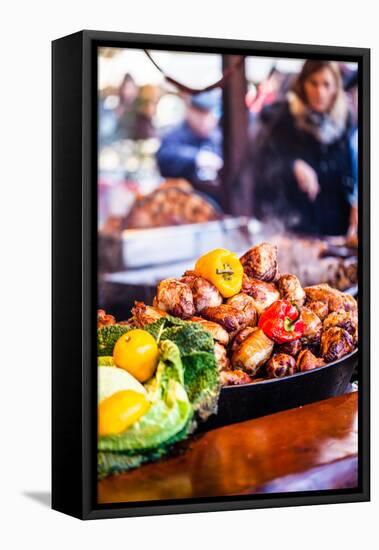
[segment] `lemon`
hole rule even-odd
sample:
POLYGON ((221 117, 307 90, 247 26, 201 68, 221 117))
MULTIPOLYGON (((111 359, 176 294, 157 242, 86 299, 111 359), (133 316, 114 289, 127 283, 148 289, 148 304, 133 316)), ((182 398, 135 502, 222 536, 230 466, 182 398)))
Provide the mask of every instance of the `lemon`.
POLYGON ((103 366, 98 368, 98 403, 119 391, 126 390, 132 390, 146 396, 146 391, 143 385, 134 378, 134 377, 124 370, 114 367, 103 366))
POLYGON ((138 420, 142 416, 146 413, 150 406, 148 399, 141 393, 131 390, 123 390, 113 394, 101 401, 98 407, 98 432, 99 436, 118 434, 124 431, 138 420))
POLYGON ((134 329, 121 336, 116 343, 113 352, 113 358, 116 366, 127 371, 139 381, 144 382, 153 376, 157 367, 159 356, 158 346, 152 335, 146 331, 141 329, 134 329))

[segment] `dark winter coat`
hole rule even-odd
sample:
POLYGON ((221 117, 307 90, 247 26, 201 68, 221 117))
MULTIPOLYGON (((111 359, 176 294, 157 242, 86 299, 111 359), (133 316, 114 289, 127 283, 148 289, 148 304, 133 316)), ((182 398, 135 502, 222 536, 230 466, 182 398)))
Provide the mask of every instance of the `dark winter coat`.
POLYGON ((349 225, 351 198, 354 193, 354 170, 350 138, 352 129, 349 120, 347 109, 343 104, 336 106, 330 115, 325 116, 310 112, 296 95, 292 94, 285 102, 272 105, 261 113, 261 128, 257 136, 254 149, 254 202, 256 215, 260 218, 280 217, 288 229, 308 234, 327 235, 341 235, 346 233, 349 225), (295 159, 301 159, 310 165, 316 172, 321 190, 314 202, 311 202, 306 194, 300 190, 294 175, 293 167, 295 159))
POLYGON ((196 185, 202 181, 200 177, 196 163, 196 157, 199 152, 204 149, 222 156, 221 134, 218 128, 208 137, 200 137, 196 135, 188 124, 185 122, 168 133, 163 138, 160 148, 157 153, 157 162, 162 176, 168 178, 184 178, 196 185))

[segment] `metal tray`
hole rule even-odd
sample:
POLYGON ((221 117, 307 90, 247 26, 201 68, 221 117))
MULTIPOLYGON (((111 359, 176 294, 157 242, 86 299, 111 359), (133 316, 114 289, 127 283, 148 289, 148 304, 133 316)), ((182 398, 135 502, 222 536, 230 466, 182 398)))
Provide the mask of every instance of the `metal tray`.
POLYGON ((331 397, 341 395, 348 391, 351 377, 358 360, 358 354, 356 349, 355 351, 339 360, 316 369, 279 379, 270 379, 255 383, 236 386, 227 386, 222 388, 219 399, 217 415, 213 415, 203 424, 198 427, 202 431, 270 414, 284 410, 294 408, 331 397))

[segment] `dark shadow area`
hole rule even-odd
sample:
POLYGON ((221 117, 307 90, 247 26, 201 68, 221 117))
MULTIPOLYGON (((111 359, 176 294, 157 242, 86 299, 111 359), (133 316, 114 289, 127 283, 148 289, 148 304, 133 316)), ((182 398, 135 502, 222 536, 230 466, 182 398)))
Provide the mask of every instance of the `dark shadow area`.
POLYGON ((31 499, 44 506, 51 507, 51 493, 46 491, 24 491, 22 494, 27 497, 31 499))

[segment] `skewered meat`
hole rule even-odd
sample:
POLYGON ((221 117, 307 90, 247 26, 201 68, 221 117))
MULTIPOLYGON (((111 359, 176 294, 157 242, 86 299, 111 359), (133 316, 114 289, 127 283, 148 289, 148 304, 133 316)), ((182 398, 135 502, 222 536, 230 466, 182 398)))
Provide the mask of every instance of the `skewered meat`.
POLYGON ((195 309, 193 297, 191 290, 188 285, 176 279, 170 278, 160 282, 157 288, 157 292, 153 302, 153 305, 159 309, 172 313, 175 316, 185 319, 192 317, 195 313, 195 309))
POLYGON ((322 320, 328 315, 328 304, 324 302, 320 301, 310 301, 306 302, 306 307, 310 309, 312 311, 322 320))
POLYGON ((325 361, 329 363, 336 360, 353 351, 354 347, 353 339, 349 333, 344 329, 340 327, 332 327, 325 331, 324 331, 321 337, 321 344, 320 348, 321 354, 325 361))
POLYGON ((303 306, 305 299, 305 293, 303 289, 297 276, 290 274, 284 274, 279 277, 278 283, 278 287, 281 297, 295 303, 300 307, 303 306))
POLYGON ((275 343, 267 337, 261 329, 255 328, 254 330, 241 344, 232 354, 232 364, 234 368, 240 368, 246 371, 250 376, 254 376, 262 365, 270 358, 275 343))
POLYGON ((212 337, 222 345, 227 345, 229 342, 229 335, 227 331, 219 324, 215 322, 209 321, 200 317, 193 317, 189 320, 198 323, 202 325, 204 329, 208 330, 212 335, 212 337))
POLYGON ((245 339, 253 332, 254 332, 254 327, 248 326, 238 331, 234 336, 231 348, 232 351, 236 350, 245 339))
POLYGON ((323 330, 325 331, 332 327, 339 327, 344 329, 352 336, 354 344, 356 344, 358 339, 358 321, 355 315, 350 311, 342 310, 338 312, 333 312, 328 315, 325 319, 323 323, 323 330))
POLYGON ((296 357, 299 352, 300 352, 302 348, 302 344, 301 339, 297 339, 299 340, 294 340, 290 342, 286 342, 275 346, 275 351, 278 353, 282 353, 287 354, 291 356, 296 357))
POLYGON ((322 329, 322 323, 320 319, 312 310, 307 307, 303 307, 301 310, 301 318, 304 323, 304 332, 302 338, 303 342, 311 344, 319 343, 321 335, 322 329))
POLYGON ((220 293, 214 285, 202 277, 198 276, 192 271, 187 271, 180 279, 181 282, 188 285, 192 292, 195 309, 198 314, 206 307, 215 307, 221 305, 223 301, 223 299, 220 293))
POLYGON ((109 314, 106 314, 105 310, 99 309, 97 312, 97 328, 100 328, 104 326, 116 324, 115 317, 109 314))
POLYGON ((297 358, 297 367, 299 371, 303 372, 311 370, 325 365, 324 360, 315 356, 310 350, 306 349, 300 352, 297 358))
POLYGON ((279 292, 274 284, 261 281, 255 279, 251 279, 244 275, 242 288, 242 292, 247 294, 252 297, 254 301, 254 305, 259 315, 270 305, 277 300, 281 298, 279 292))
POLYGON ((240 259, 241 262, 244 268, 245 273, 250 277, 263 281, 268 282, 272 281, 276 278, 278 269, 277 258, 277 247, 265 242, 253 247, 244 254, 240 259))
POLYGON ((214 322, 219 324, 229 333, 237 331, 246 326, 246 318, 243 312, 239 310, 235 307, 231 305, 227 304, 222 304, 217 307, 207 307, 202 310, 202 316, 206 319, 214 322))
POLYGON ((225 386, 230 385, 238 385, 251 383, 252 381, 247 373, 240 369, 229 369, 220 371, 220 378, 221 384, 225 386))
POLYGON ((132 313, 132 318, 133 322, 136 327, 142 327, 147 324, 154 322, 167 315, 165 311, 160 310, 157 308, 152 306, 148 306, 142 302, 138 302, 136 301, 134 306, 131 311, 132 313))
POLYGON ((271 378, 280 378, 286 376, 291 375, 295 373, 297 369, 296 364, 296 360, 291 356, 287 354, 283 353, 279 353, 273 355, 267 363, 266 366, 266 371, 267 375, 271 378))
POLYGON ((217 363, 220 371, 223 370, 230 368, 230 361, 227 355, 227 353, 226 348, 217 342, 215 342, 214 347, 214 352, 217 363))
POLYGON ((257 311, 255 307, 255 303, 253 298, 248 295, 244 293, 240 293, 232 297, 227 300, 227 304, 237 308, 242 311, 246 319, 246 326, 256 326, 257 320, 257 311))

